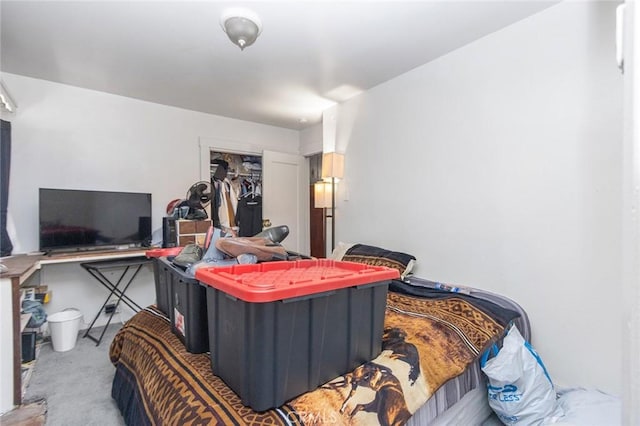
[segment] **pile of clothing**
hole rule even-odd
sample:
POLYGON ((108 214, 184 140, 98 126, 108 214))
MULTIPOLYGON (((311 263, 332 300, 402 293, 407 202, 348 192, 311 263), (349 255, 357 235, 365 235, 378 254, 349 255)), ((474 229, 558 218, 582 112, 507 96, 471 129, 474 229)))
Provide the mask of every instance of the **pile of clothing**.
POLYGON ((284 225, 266 229, 252 237, 237 237, 230 234, 226 234, 219 228, 210 227, 206 237, 204 247, 194 244, 189 244, 183 248, 179 254, 172 259, 173 264, 184 270, 187 275, 194 277, 196 270, 203 267, 222 266, 228 266, 238 264, 254 264, 260 262, 289 260, 293 257, 299 258, 304 256, 289 252, 281 243, 289 233, 289 227, 284 225))

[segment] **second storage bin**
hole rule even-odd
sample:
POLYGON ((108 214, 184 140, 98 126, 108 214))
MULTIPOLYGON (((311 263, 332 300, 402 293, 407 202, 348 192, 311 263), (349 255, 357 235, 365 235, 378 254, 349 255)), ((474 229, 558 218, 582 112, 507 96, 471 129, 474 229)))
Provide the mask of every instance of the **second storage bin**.
POLYGON ((207 313, 206 289, 199 284, 198 280, 185 274, 183 270, 175 266, 166 257, 158 258, 160 275, 165 282, 165 287, 169 295, 167 302, 172 331, 184 344, 187 350, 192 353, 203 353, 209 350, 208 320, 207 313))
POLYGON ((145 254, 147 258, 154 259, 153 266, 156 297, 156 304, 157 308, 168 316, 170 316, 170 309, 171 289, 170 284, 172 271, 166 264, 159 259, 169 256, 176 256, 182 249, 182 247, 174 247, 172 248, 162 248, 147 250, 145 254))

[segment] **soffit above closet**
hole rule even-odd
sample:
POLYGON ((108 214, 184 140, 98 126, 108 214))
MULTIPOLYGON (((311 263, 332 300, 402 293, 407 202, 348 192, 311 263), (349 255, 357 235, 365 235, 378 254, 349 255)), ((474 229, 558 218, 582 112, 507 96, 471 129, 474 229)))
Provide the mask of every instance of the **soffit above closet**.
POLYGON ((557 3, 545 1, 262 1, 251 2, 131 1, 4 1, 0 3, 1 30, 0 65, 2 71, 213 114, 293 129, 301 129, 320 121, 323 110, 508 25, 557 3), (260 16, 264 29, 255 44, 242 51, 228 40, 219 23, 220 15, 230 6, 247 6, 260 16))

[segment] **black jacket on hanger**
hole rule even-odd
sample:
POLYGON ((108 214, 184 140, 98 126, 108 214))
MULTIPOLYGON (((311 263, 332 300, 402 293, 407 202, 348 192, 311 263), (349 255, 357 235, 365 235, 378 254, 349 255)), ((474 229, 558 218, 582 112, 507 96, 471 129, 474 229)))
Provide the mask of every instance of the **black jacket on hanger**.
POLYGON ((262 231, 262 196, 245 196, 239 200, 236 215, 236 224, 239 228, 238 235, 241 237, 248 237, 253 236, 262 231))

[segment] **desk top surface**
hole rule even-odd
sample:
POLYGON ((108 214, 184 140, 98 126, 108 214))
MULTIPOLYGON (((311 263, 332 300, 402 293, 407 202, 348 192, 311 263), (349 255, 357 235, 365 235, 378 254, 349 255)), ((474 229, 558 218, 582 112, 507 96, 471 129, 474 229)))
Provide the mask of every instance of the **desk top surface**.
POLYGON ((37 269, 39 261, 41 260, 43 256, 39 254, 33 255, 21 254, 0 259, 0 263, 4 264, 8 268, 7 271, 0 274, 0 278, 10 278, 19 277, 25 274, 35 267, 37 269))
POLYGON ((5 272, 0 274, 0 278, 10 278, 22 276, 33 268, 39 269, 41 265, 80 262, 103 261, 141 257, 145 256, 147 249, 134 248, 136 249, 129 249, 102 251, 79 252, 67 253, 57 253, 48 255, 40 254, 18 254, 0 259, 0 263, 4 264, 9 269, 5 272))
POLYGON ((87 262, 83 262, 80 264, 83 268, 88 269, 118 268, 121 267, 140 265, 151 262, 153 259, 147 257, 143 255, 140 256, 123 258, 113 258, 87 262))
POLYGON ((57 253, 41 257, 40 264, 44 265, 49 264, 76 262, 85 262, 107 260, 128 258, 145 256, 147 249, 124 249, 120 250, 98 251, 65 253, 57 253))

